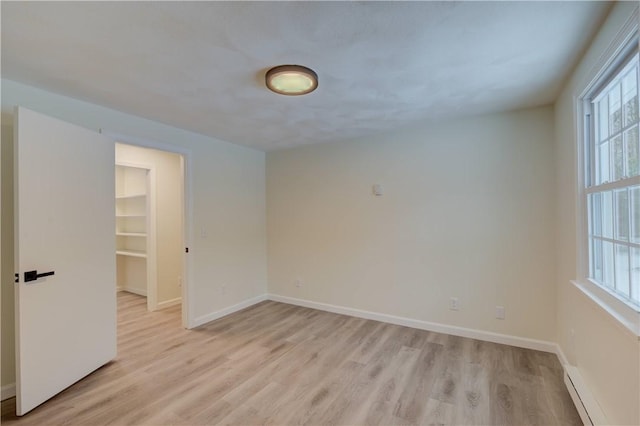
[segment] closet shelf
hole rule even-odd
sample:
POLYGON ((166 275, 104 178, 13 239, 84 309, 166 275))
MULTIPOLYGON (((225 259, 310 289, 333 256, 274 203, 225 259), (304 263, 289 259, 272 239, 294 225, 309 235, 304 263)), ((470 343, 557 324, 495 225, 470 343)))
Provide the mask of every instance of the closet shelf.
POLYGON ((145 258, 147 257, 146 252, 142 251, 128 250, 117 250, 116 253, 118 255, 134 257, 145 258))
POLYGON ((131 237, 146 237, 147 235, 146 233, 132 232, 116 232, 116 236, 131 237))
POLYGON ((124 200, 129 199, 142 198, 146 197, 146 194, 142 193, 140 194, 121 195, 116 196, 116 200, 124 200))

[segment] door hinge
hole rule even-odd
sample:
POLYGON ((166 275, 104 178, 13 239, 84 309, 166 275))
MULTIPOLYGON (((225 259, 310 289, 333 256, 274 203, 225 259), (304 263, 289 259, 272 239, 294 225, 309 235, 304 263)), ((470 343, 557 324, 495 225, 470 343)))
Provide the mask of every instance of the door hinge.
POLYGON ((17 283, 19 283, 19 273, 15 273, 15 278, 14 282, 17 283))

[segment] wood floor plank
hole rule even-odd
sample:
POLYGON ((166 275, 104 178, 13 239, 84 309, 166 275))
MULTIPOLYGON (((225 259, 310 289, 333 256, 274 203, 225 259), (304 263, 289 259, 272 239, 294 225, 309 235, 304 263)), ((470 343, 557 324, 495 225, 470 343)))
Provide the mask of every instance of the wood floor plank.
POLYGON ((420 424, 423 425, 452 425, 455 412, 455 406, 451 404, 435 399, 430 398, 426 401, 425 408, 425 415, 420 424))
POLYGON ((460 402, 456 404, 458 408, 454 419, 457 424, 490 424, 490 396, 485 386, 488 381, 488 371, 479 364, 470 362, 464 362, 462 367, 461 382, 461 397, 460 402))
POLYGON ((192 330, 181 328, 180 305, 157 312, 147 312, 145 298, 120 291, 118 295, 118 355, 116 359, 21 418, 16 417, 14 399, 2 402, 2 423, 9 425, 248 425, 257 424, 280 425, 298 424, 323 425, 365 424, 403 425, 444 424, 580 424, 580 419, 563 384, 561 367, 555 355, 329 313, 270 301, 266 301, 192 330))
POLYGON ((425 401, 429 398, 439 366, 439 361, 442 359, 441 354, 444 349, 442 345, 429 342, 426 342, 414 368, 409 382, 405 386, 394 410, 394 415, 402 419, 411 424, 418 424, 426 408, 425 401))
POLYGON ((402 391, 409 380, 413 369, 406 367, 414 366, 419 358, 420 350, 413 348, 402 346, 394 360, 395 362, 391 364, 391 368, 387 368, 381 376, 380 383, 378 387, 372 392, 372 397, 365 403, 366 411, 366 416, 361 423, 359 420, 357 424, 378 425, 384 425, 394 423, 395 417, 393 412, 399 401, 402 391))

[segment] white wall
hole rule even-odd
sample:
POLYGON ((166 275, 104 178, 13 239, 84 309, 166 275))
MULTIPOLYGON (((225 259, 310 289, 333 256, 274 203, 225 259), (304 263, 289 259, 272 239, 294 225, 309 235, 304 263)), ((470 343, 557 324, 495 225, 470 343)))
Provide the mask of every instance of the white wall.
POLYGON ((548 107, 424 125, 419 128, 337 144, 309 146, 267 153, 267 219, 270 293, 397 316, 546 341, 555 339, 554 229, 553 110, 548 107), (495 305, 506 306, 506 320, 495 319, 495 305), (459 297, 460 311, 454 312, 447 307, 451 296, 459 297), (384 196, 375 198, 371 191, 372 184, 383 184, 384 196), (300 289, 293 284, 296 279, 303 281, 300 289))
MULTIPOLYGON (((188 236, 190 247, 188 262, 192 271, 190 278, 193 290, 190 298, 191 310, 196 319, 203 317, 253 297, 264 294, 266 289, 265 192, 265 153, 221 141, 67 97, 61 96, 7 80, 2 80, 2 125, 11 123, 14 105, 19 104, 27 108, 91 129, 99 129, 178 147, 189 152, 187 166, 191 187, 191 224, 188 236), (200 230, 206 230, 207 238, 200 237, 200 230), (223 285, 227 291, 220 291, 223 285)), ((2 332, 2 353, 12 353, 13 339, 2 332)), ((2 300, 13 300, 6 290, 12 287, 6 282, 13 274, 3 273, 2 300)), ((9 377, 5 381, 4 372, 12 369, 12 360, 2 358, 3 385, 9 383, 9 377)), ((12 327, 11 320, 3 308, 2 328, 12 327)), ((3 249, 3 272, 10 260, 3 249)), ((11 208, 5 204, 3 199, 2 209, 11 208)), ((6 133, 3 126, 3 147, 6 133)), ((12 265, 6 269, 12 271, 12 265)))
POLYGON ((155 171, 156 181, 156 192, 155 196, 156 208, 156 243, 157 251, 156 255, 157 273, 157 300, 159 304, 181 298, 182 261, 184 253, 184 246, 181 239, 182 219, 182 190, 180 186, 182 182, 181 159, 178 154, 135 146, 116 143, 116 162, 143 164, 153 167, 155 171))
POLYGON ((565 87, 555 106, 556 138, 555 152, 557 180, 556 203, 556 230, 558 245, 557 279, 558 317, 558 343, 572 365, 577 366, 589 388, 593 393, 611 424, 640 424, 640 343, 636 337, 569 282, 577 277, 577 212, 576 128, 574 99, 585 88, 587 76, 592 72, 594 66, 631 14, 637 2, 620 2, 614 8, 565 87))

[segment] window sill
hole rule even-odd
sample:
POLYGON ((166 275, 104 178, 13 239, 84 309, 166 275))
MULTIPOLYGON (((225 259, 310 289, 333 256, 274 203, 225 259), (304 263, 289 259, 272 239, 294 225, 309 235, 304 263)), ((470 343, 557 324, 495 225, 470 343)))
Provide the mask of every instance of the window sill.
POLYGON ((587 279, 583 281, 572 281, 570 282, 587 297, 599 306, 630 333, 640 340, 640 313, 637 309, 622 301, 618 297, 587 279))

